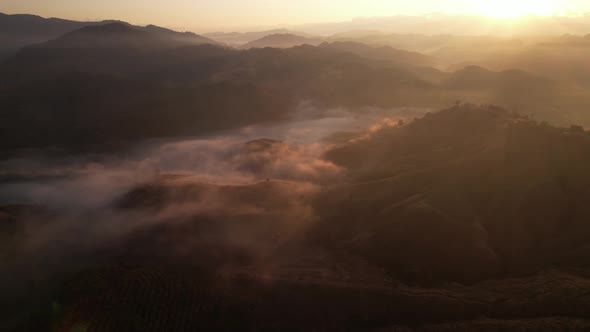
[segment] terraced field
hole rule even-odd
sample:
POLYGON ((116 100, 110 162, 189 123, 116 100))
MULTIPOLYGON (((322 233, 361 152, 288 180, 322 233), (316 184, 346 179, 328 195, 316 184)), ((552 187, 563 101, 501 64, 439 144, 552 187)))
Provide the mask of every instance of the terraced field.
POLYGON ((590 280, 578 274, 552 271, 531 277, 485 282, 470 286, 448 284, 444 287, 425 289, 392 284, 376 285, 326 281, 321 279, 301 281, 291 280, 284 276, 280 279, 257 276, 246 271, 223 275, 210 275, 194 269, 164 269, 146 266, 133 268, 117 268, 86 272, 68 282, 60 304, 63 312, 59 323, 60 331, 193 331, 197 330, 218 331, 244 330, 249 331, 356 330, 401 331, 529 331, 548 326, 553 330, 582 331, 590 327, 587 315, 590 310, 590 280))

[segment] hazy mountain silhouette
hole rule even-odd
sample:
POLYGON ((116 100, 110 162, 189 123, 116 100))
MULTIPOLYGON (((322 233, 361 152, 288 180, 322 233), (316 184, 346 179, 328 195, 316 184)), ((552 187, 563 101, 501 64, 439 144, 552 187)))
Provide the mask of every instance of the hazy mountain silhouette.
POLYGON ((242 49, 259 48, 264 48, 268 47, 273 48, 288 48, 296 46, 305 45, 305 44, 314 46, 322 43, 322 39, 318 38, 314 38, 301 36, 292 34, 271 34, 273 35, 268 35, 256 40, 247 43, 241 46, 242 49))
POLYGON ((466 89, 492 89, 502 89, 509 90, 524 86, 531 90, 542 89, 550 90, 555 83, 550 80, 519 70, 508 70, 500 72, 494 72, 478 66, 469 66, 452 73, 446 80, 444 84, 448 87, 466 89))
POLYGON ((589 39, 581 36, 564 36, 539 40, 513 52, 499 55, 489 52, 486 57, 481 57, 476 60, 484 66, 501 69, 510 68, 518 68, 554 78, 586 86, 590 84, 590 69, 585 60, 586 56, 590 53, 590 44, 589 39))
POLYGON ((285 117, 302 100, 309 100, 326 107, 387 107, 410 106, 439 107, 463 99, 484 103, 498 103, 548 119, 560 119, 565 115, 554 111, 553 107, 563 99, 550 81, 518 71, 496 73, 474 68, 448 73, 422 67, 431 61, 429 57, 390 48, 376 48, 354 44, 325 44, 318 46, 305 45, 284 49, 273 48, 238 50, 207 44, 197 35, 176 33, 152 27, 141 29, 120 22, 82 28, 51 41, 26 48, 0 66, 0 74, 5 78, 0 87, 5 92, 0 98, 5 107, 1 114, 5 126, 1 135, 4 147, 19 147, 70 143, 75 145, 100 142, 105 139, 114 141, 206 133, 264 121, 273 121, 285 117), (30 128, 29 134, 21 135, 21 126, 30 128), (240 104, 250 111, 236 113, 240 104), (222 101, 231 90, 233 97, 230 101, 222 101), (521 85, 529 87, 523 93, 520 89, 521 85), (43 109, 43 117, 35 116, 43 109))
POLYGON ((0 59, 4 58, 12 54, 22 47, 56 38, 62 35, 85 26, 101 24, 100 22, 79 22, 52 18, 48 19, 32 15, 8 15, 0 13, 0 59))
POLYGON ((287 29, 275 29, 271 30, 262 31, 244 32, 217 32, 207 33, 203 36, 210 38, 219 42, 227 44, 235 47, 239 47, 243 45, 253 41, 270 35, 281 34, 291 34, 306 37, 312 37, 311 35, 301 32, 292 31, 287 29))
POLYGON ((586 37, 578 35, 544 36, 540 35, 520 36, 470 36, 448 35, 407 35, 370 32, 362 33, 345 35, 332 36, 333 40, 362 43, 377 46, 386 46, 419 52, 437 59, 441 69, 453 71, 469 66, 479 66, 498 71, 517 69, 523 70, 555 80, 565 81, 569 83, 587 85, 590 80, 590 75, 585 59, 590 49, 586 37))
POLYGON ((437 66, 438 59, 415 52, 411 52, 386 46, 378 47, 373 47, 362 43, 352 42, 332 42, 330 43, 324 43, 319 46, 340 51, 353 53, 365 58, 415 66, 433 67, 437 66))
POLYGON ((116 22, 102 25, 89 26, 76 30, 56 39, 40 45, 37 47, 48 48, 85 48, 89 49, 96 48, 164 48, 205 44, 216 44, 213 40, 191 33, 181 33, 166 29, 154 26, 148 26, 144 28, 135 27, 129 24, 116 22))
POLYGON ((212 39, 196 34, 192 32, 179 32, 165 28, 153 25, 149 25, 142 28, 143 30, 155 33, 163 37, 167 37, 172 39, 176 41, 180 44, 192 45, 207 44, 220 44, 212 39))
POLYGON ((124 43, 128 42, 135 46, 151 44, 147 40, 138 41, 142 38, 146 39, 145 35, 141 37, 136 33, 135 38, 129 37, 133 30, 142 30, 158 36, 163 40, 159 43, 166 41, 172 46, 175 42, 179 45, 185 45, 209 43, 216 44, 213 40, 191 33, 181 33, 152 25, 145 27, 135 27, 125 22, 113 21, 91 22, 81 22, 51 18, 44 18, 32 15, 8 15, 0 13, 0 57, 7 58, 23 47, 44 42, 62 37, 68 39, 70 43, 75 43, 74 38, 80 38, 76 43, 84 43, 83 39, 87 37, 95 39, 86 41, 87 45, 93 42, 107 43, 109 38, 117 36, 112 42, 124 43), (92 29, 93 26, 105 26, 102 28, 92 29), (102 34, 102 39, 96 39, 102 34), (126 37, 121 36, 126 33, 126 37))
MULTIPOLYGON (((0 27, 2 30, 2 37, 8 40, 20 38, 33 38, 33 42, 38 42, 57 37, 66 33, 86 26, 100 24, 102 22, 80 22, 55 18, 43 18, 38 16, 21 14, 11 15, 0 13, 0 27)), ((26 41, 20 45, 22 46, 26 45, 26 41)))

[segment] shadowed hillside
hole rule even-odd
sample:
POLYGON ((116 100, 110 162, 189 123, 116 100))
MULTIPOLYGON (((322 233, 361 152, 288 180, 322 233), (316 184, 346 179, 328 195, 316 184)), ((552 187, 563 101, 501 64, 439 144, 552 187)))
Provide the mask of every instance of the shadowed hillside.
MULTIPOLYGON (((92 331, 131 330, 143 331, 245 328, 255 330, 370 330, 434 331, 468 330, 510 331, 551 326, 557 330, 586 329, 588 274, 587 192, 590 136, 579 127, 557 128, 530 120, 494 106, 459 105, 410 122, 361 135, 328 151, 326 157, 346 169, 342 176, 325 183, 306 176, 282 180, 283 176, 243 185, 215 184, 187 176, 160 175, 113 198, 111 212, 76 216, 40 208, 6 207, 1 209, 7 277, 6 282, 13 285, 5 300, 20 299, 19 305, 11 306, 9 323, 30 330, 39 329, 52 321, 67 330, 84 327, 92 331), (19 261, 40 260, 36 268, 47 272, 19 279, 24 268, 9 257, 19 257, 19 261), (85 229, 76 237, 41 251, 43 246, 80 228, 73 220, 86 217, 85 229), (33 280, 44 293, 22 287, 33 280)), ((263 139, 248 142, 227 156, 237 168, 265 176, 267 167, 294 150, 276 140, 263 139)))
POLYGON ((581 167, 589 162, 590 136, 580 128, 560 129, 514 116, 504 110, 492 107, 480 108, 466 105, 435 113, 399 128, 385 129, 368 138, 336 148, 328 153, 330 159, 348 168, 354 180, 349 184, 336 187, 318 207, 326 214, 321 243, 334 243, 336 248, 356 252, 392 268, 392 273, 400 272, 412 279, 435 280, 448 279, 466 281, 531 272, 553 266, 586 266, 586 240, 589 235, 585 223, 588 212, 584 202, 588 193, 584 188, 590 180, 581 167))

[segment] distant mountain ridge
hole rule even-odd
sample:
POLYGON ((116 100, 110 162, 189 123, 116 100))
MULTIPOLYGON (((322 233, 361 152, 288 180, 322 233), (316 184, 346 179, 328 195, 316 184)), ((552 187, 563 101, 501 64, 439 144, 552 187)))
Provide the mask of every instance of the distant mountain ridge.
POLYGON ((216 42, 207 38, 191 33, 182 33, 154 26, 138 27, 122 22, 118 22, 99 25, 87 26, 77 30, 68 33, 63 36, 36 46, 39 47, 86 47, 90 48, 105 47, 128 47, 143 48, 147 47, 152 48, 172 47, 186 45, 216 44, 216 42))
POLYGON ((307 45, 317 46, 323 42, 323 39, 319 38, 301 36, 294 34, 289 33, 285 34, 272 34, 250 42, 246 44, 241 47, 242 49, 259 48, 271 47, 274 48, 288 48, 296 46, 307 45))
POLYGON ((346 52, 350 52, 369 59, 384 61, 392 61, 402 63, 411 64, 417 66, 437 66, 437 60, 433 57, 416 52, 407 51, 387 46, 376 47, 357 42, 340 42, 326 42, 321 44, 320 47, 346 52))
POLYGON ((253 41, 270 35, 281 34, 292 34, 307 37, 312 37, 312 35, 302 32, 285 29, 273 29, 271 30, 260 31, 244 32, 218 32, 206 33, 202 35, 209 38, 210 38, 219 42, 224 43, 231 46, 238 47, 253 41))
POLYGON ((58 37, 67 33, 86 26, 102 24, 99 22, 79 22, 53 18, 43 18, 39 16, 22 14, 10 15, 0 13, 0 60, 10 56, 23 47, 29 45, 47 41, 58 37))
MULTIPOLYGON (((455 72, 445 72, 431 67, 432 57, 391 47, 377 47, 351 42, 323 43, 318 46, 305 45, 293 47, 279 42, 308 42, 311 38, 294 35, 273 35, 263 39, 278 42, 243 50, 217 45, 205 44, 209 39, 190 33, 181 33, 154 26, 138 27, 122 22, 112 22, 83 27, 49 41, 25 48, 0 65, 0 106, 0 138, 6 150, 26 147, 65 146, 83 147, 101 143, 107 139, 113 143, 153 138, 206 134, 253 124, 281 120, 289 114, 301 100, 308 100, 322 108, 349 108, 438 107, 464 100, 485 104, 500 104, 527 114, 535 114, 546 120, 570 123, 569 115, 556 110, 557 101, 572 100, 565 90, 544 78, 518 70, 495 72, 475 67, 455 72), (25 134, 21 128, 29 128, 25 134)), ((587 123, 581 116, 577 123, 587 123)))
POLYGON ((469 66, 454 72, 444 81, 447 87, 468 89, 489 88, 500 88, 509 89, 511 86, 515 91, 518 86, 527 86, 527 89, 531 89, 550 86, 554 83, 551 80, 543 78, 521 70, 517 70, 491 71, 479 66, 469 66))
MULTIPOLYGON (((7 15, 0 12, 0 60, 14 54, 23 47, 35 44, 43 43, 52 40, 57 39, 65 35, 69 35, 68 39, 74 36, 69 34, 86 27, 92 27, 104 25, 109 25, 106 29, 111 30, 111 33, 119 32, 123 32, 125 26, 131 28, 159 35, 161 38, 165 37, 169 39, 174 40, 178 43, 199 44, 205 43, 218 44, 215 41, 189 32, 178 32, 164 28, 151 25, 144 27, 138 27, 122 21, 110 20, 90 22, 83 22, 67 20, 55 18, 44 18, 39 16, 23 14, 7 15)), ((83 30, 79 33, 99 32, 99 30, 83 30)))
POLYGON ((73 30, 78 29, 84 26, 93 25, 116 22, 114 20, 82 22, 56 18, 44 18, 39 16, 26 14, 14 14, 12 15, 0 13, 0 28, 3 36, 11 34, 33 34, 58 35, 66 33, 73 30))

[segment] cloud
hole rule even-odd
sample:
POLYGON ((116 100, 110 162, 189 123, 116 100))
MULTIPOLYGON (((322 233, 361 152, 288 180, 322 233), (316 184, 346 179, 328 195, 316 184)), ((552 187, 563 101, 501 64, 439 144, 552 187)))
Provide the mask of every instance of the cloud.
POLYGON ((301 238, 310 225, 319 220, 312 205, 316 195, 329 186, 345 179, 347 171, 324 158, 324 153, 332 147, 331 137, 340 132, 352 133, 350 137, 360 137, 392 124, 395 119, 410 111, 369 109, 354 111, 338 109, 319 112, 311 105, 303 104, 290 121, 270 126, 257 126, 209 137, 146 142, 126 152, 106 155, 51 156, 29 155, 1 162, 0 204, 30 204, 48 207, 50 212, 15 216, 23 228, 14 256, 15 261, 37 261, 45 256, 39 267, 50 271, 71 265, 78 256, 84 263, 97 252, 122 250, 120 246, 140 248, 139 256, 160 255, 195 261, 210 256, 220 262, 233 255, 223 253, 236 251, 252 259, 262 260, 276 254, 278 248, 301 238))

